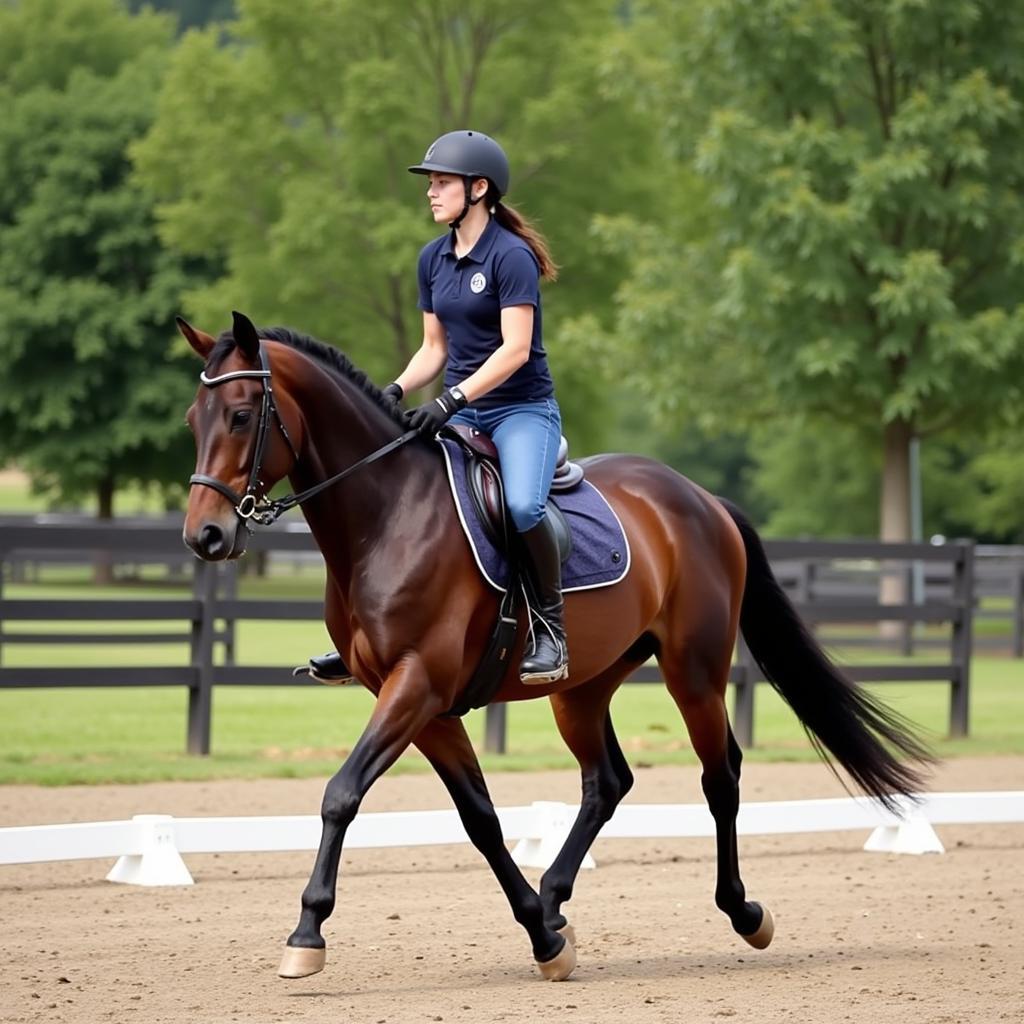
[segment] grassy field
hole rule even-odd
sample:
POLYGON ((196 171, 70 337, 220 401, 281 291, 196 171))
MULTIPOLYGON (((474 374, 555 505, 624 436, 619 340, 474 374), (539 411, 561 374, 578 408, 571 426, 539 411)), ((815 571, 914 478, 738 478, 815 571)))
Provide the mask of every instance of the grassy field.
MULTIPOLYGON (((50 511, 72 511, 95 515, 97 507, 95 498, 88 498, 68 509, 51 499, 32 493, 28 480, 24 474, 14 469, 0 469, 0 512, 7 514, 31 514, 50 511)), ((141 490, 135 487, 124 487, 117 492, 115 514, 125 516, 133 515, 158 514, 164 510, 157 494, 141 490)))
MULTIPOLYGON (((0 691, 0 783, 66 784, 230 777, 289 777, 331 774, 357 739, 370 713, 372 698, 362 689, 288 686, 288 666, 329 645, 318 623, 243 623, 239 625, 238 662, 282 665, 282 687, 219 687, 214 694, 212 756, 197 759, 184 754, 187 698, 184 688, 114 688, 0 691)), ((948 689, 940 684, 891 684, 876 687, 886 701, 914 722, 943 758, 963 754, 1024 753, 1024 661, 981 656, 973 661, 971 738, 953 741, 944 738, 948 714, 948 689)), ((694 759, 679 714, 661 684, 623 686, 614 700, 612 718, 631 764, 692 763, 694 759)), ((554 727, 546 700, 510 705, 508 713, 509 754, 481 756, 485 767, 521 770, 574 765, 554 727)), ((4 653, 4 664, 185 664, 188 656, 184 643, 149 646, 9 646, 4 653)), ((754 759, 813 760, 815 756, 795 717, 767 685, 757 691, 754 759)), ((482 748, 484 717, 481 711, 466 717, 471 737, 482 748)), ((401 760, 397 770, 425 770, 423 761, 413 751, 401 760)), ((104 628, 107 624, 82 624, 82 628, 104 628)))
MULTIPOLYGON (((149 688, 19 691, 0 692, 0 783, 66 784, 230 777, 296 777, 332 773, 355 742, 369 714, 372 698, 359 688, 222 687, 215 693, 211 757, 195 758, 184 755, 186 698, 184 690, 149 688)), ((971 738, 954 741, 944 739, 947 694, 939 684, 893 685, 878 688, 886 701, 916 722, 940 755, 1024 753, 1024 665, 1004 660, 980 659, 975 663, 971 738)), ((623 686, 613 703, 613 719, 631 764, 695 763, 678 713, 660 684, 623 686)), ((484 767, 523 770, 574 765, 553 726, 547 701, 538 700, 509 706, 509 753, 503 756, 483 755, 484 767)), ((757 691, 756 747, 746 753, 753 759, 812 760, 816 758, 793 715, 767 686, 757 691)), ((483 716, 479 711, 466 718, 470 735, 482 743, 483 716)), ((399 763, 399 770, 423 770, 426 765, 412 752, 399 763)))
MULTIPOLYGON (((214 694, 212 756, 197 759, 184 754, 187 696, 184 688, 104 688, 99 667, 94 689, 0 690, 0 783, 64 784, 228 777, 310 776, 332 773, 356 741, 370 713, 372 698, 362 690, 289 686, 288 668, 331 645, 319 622, 243 622, 238 625, 236 661, 241 664, 282 665, 281 687, 219 687, 214 694)), ((973 663, 971 738, 953 741, 944 738, 948 716, 948 689, 941 684, 891 684, 876 688, 883 698, 916 724, 942 757, 964 754, 1024 753, 1024 663, 1004 657, 978 656, 973 663)), ((613 703, 613 716, 622 745, 632 764, 694 761, 680 716, 661 684, 623 686, 613 703)), ((188 644, 170 641, 165 644, 50 645, 29 643, 5 644, 1 656, 3 665, 187 665, 188 644)), ((574 765, 557 734, 546 700, 509 706, 509 754, 481 756, 486 767, 523 770, 574 765)), ((149 599, 186 593, 153 567, 134 581, 103 588, 93 585, 88 568, 47 567, 35 583, 4 585, 4 597, 40 599, 66 597, 149 599)), ((756 746, 747 756, 760 759, 812 760, 816 757, 794 716, 768 686, 757 689, 756 746)), ((323 589, 320 569, 282 564, 271 577, 243 577, 241 595, 279 598, 318 597, 323 589)), ((185 623, 64 623, 71 632, 186 632, 185 623)), ((471 737, 482 747, 484 716, 479 712, 466 717, 471 737)), ((21 634, 53 630, 48 623, 10 623, 7 630, 21 634)), ((398 771, 426 770, 422 759, 412 752, 401 760, 398 771)), ((893 659, 860 649, 837 654, 859 660, 893 659)), ((1006 628, 1003 623, 985 622, 985 633, 1006 628)), ((934 652, 920 656, 927 661, 940 657, 934 652)))

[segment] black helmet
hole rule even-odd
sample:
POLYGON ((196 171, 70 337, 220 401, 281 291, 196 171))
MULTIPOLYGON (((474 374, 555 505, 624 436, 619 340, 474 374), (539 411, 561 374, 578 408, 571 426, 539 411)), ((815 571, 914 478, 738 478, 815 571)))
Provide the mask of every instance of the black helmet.
POLYGON ((483 133, 469 130, 459 130, 444 134, 433 142, 427 151, 421 163, 407 168, 411 173, 428 174, 433 172, 457 174, 464 177, 488 179, 501 196, 507 193, 510 181, 509 163, 506 154, 496 141, 483 133))

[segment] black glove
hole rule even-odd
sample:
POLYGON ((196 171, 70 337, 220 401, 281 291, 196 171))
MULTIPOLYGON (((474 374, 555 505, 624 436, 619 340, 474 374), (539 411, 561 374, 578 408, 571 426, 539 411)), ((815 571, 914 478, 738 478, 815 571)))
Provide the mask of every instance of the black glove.
POLYGON ((404 396, 404 389, 396 382, 391 382, 382 389, 382 396, 389 405, 397 409, 404 396))
POLYGON ((457 387, 447 389, 438 397, 429 401, 406 413, 406 422, 409 428, 417 430, 424 437, 432 437, 457 412, 468 404, 468 400, 457 387))

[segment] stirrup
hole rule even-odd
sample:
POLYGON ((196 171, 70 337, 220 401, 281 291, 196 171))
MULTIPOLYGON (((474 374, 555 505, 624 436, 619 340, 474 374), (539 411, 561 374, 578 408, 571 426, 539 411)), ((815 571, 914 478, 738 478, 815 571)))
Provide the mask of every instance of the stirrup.
POLYGON ((520 681, 525 685, 541 685, 559 681, 568 678, 569 672, 568 661, 564 660, 560 667, 551 670, 539 671, 526 674, 520 671, 520 681))
POLYGON ((292 672, 293 678, 306 674, 316 681, 325 685, 335 686, 346 685, 355 681, 354 677, 339 654, 335 652, 328 652, 326 655, 311 657, 307 665, 295 667, 292 672))

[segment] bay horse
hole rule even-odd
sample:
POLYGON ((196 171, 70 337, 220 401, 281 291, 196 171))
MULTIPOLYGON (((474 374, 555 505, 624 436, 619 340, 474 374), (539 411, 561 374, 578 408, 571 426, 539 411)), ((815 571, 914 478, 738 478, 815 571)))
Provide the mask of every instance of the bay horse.
POLYGON ((250 521, 269 522, 282 508, 299 502, 326 563, 325 621, 330 636, 356 678, 376 696, 375 707, 357 744, 324 790, 321 840, 296 927, 287 940, 279 975, 300 978, 323 969, 327 952, 320 928, 333 911, 344 835, 369 787, 412 744, 421 751, 448 789, 470 839, 487 860, 528 938, 543 977, 561 981, 575 966, 574 934, 561 911, 590 845, 634 782, 608 714, 611 697, 625 678, 654 656, 702 766, 701 784, 716 825, 717 875, 714 898, 738 935, 755 948, 766 948, 775 933, 772 915, 761 903, 748 901, 739 871, 736 830, 742 753, 729 726, 725 695, 738 628, 767 679, 791 707, 828 764, 832 757, 866 793, 889 804, 916 791, 928 754, 900 717, 848 680, 811 637, 773 575, 757 533, 740 510, 655 460, 631 455, 602 455, 582 460, 587 475, 616 511, 629 540, 633 558, 627 576, 613 586, 567 594, 566 619, 571 655, 568 680, 525 686, 518 678, 519 650, 513 653, 496 702, 548 697, 560 735, 581 766, 582 793, 580 809, 563 847, 534 890, 511 859, 472 744, 459 717, 446 717, 481 659, 497 614, 498 596, 482 579, 460 527, 438 445, 408 434, 399 411, 339 350, 285 328, 257 330, 246 316, 235 312, 232 329, 215 338, 178 319, 179 329, 206 365, 187 419, 198 447, 183 537, 198 557, 214 562, 244 554, 250 521), (269 488, 286 476, 299 494, 281 503, 268 499, 269 488))

